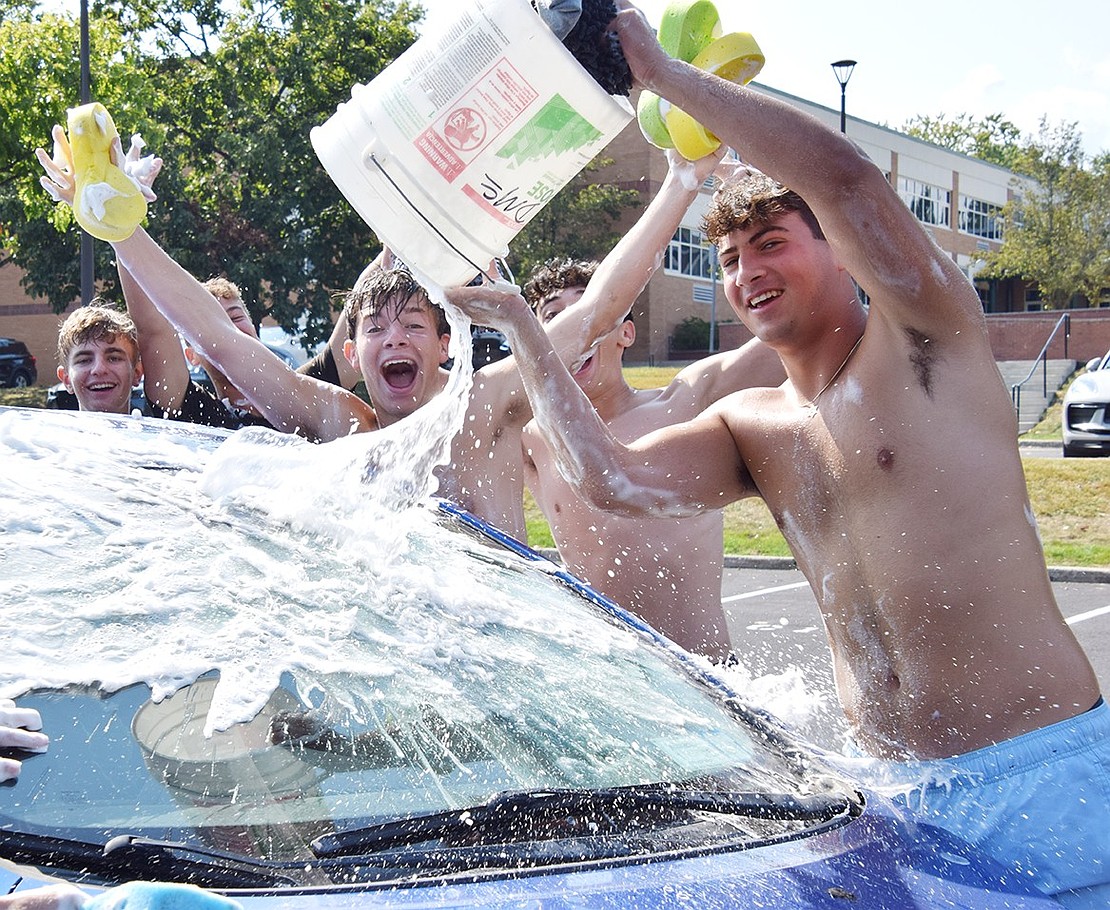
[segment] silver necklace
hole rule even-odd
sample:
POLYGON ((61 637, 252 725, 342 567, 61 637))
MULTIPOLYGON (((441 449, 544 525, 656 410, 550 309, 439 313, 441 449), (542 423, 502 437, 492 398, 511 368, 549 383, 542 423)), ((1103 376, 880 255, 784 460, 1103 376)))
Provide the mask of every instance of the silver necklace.
POLYGON ((850 350, 845 358, 834 372, 830 378, 811 400, 809 406, 815 414, 818 409, 818 401, 825 392, 841 374, 856 351, 863 339, 863 333, 862 333, 850 350))

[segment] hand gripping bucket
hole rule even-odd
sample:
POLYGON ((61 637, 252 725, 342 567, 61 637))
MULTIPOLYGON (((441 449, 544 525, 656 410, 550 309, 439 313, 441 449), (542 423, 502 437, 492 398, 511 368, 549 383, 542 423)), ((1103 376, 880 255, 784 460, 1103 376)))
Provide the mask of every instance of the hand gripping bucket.
POLYGON ((628 100, 609 95, 591 78, 525 0, 470 0, 459 4, 458 19, 422 37, 367 85, 355 85, 350 101, 340 105, 334 115, 311 132, 312 143, 327 173, 380 240, 422 277, 444 286, 464 285, 497 258, 506 257, 510 240, 633 118, 628 100))

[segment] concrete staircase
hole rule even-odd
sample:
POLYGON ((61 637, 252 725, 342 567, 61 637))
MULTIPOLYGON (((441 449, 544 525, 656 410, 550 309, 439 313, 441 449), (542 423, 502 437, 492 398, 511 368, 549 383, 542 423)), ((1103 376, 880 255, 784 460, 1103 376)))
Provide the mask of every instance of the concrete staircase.
POLYGON ((1008 391, 1013 385, 1023 381, 1036 364, 1036 369, 1020 389, 1019 434, 1027 432, 1039 421, 1058 390, 1076 369, 1078 362, 1071 360, 1047 360, 1047 396, 1045 392, 1045 367, 1038 361, 1001 361, 997 363, 1008 391))

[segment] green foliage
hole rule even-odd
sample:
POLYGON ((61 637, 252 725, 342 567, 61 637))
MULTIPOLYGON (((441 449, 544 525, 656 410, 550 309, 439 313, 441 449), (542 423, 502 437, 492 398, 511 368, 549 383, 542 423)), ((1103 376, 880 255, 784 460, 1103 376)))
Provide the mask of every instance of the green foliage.
POLYGON ((676 326, 671 336, 671 350, 676 351, 705 351, 709 349, 710 335, 710 323, 701 317, 689 316, 676 326))
MULTIPOLYGON (((166 161, 155 188, 161 198, 150 207, 148 231, 189 271, 201 278, 224 273, 237 283, 256 319, 268 311, 289 328, 306 312, 310 333, 317 340, 327 336, 334 292, 348 287, 381 245, 336 189, 310 148, 309 129, 329 117, 357 83, 366 83, 413 42, 420 10, 406 3, 395 6, 385 0, 245 0, 236 7, 213 0, 109 0, 90 15, 92 96, 110 110, 122 136, 141 131, 151 151, 166 161)), ((69 16, 25 16, 0 22, 4 53, 0 67, 0 145, 7 168, 0 177, 0 244, 28 274, 26 288, 61 310, 77 296, 79 233, 65 207, 55 206, 38 185, 39 168, 30 151, 48 143, 51 124, 64 121, 66 108, 78 103, 78 24, 69 16)), ((110 247, 97 243, 96 276, 106 297, 118 296, 110 247)))
MULTIPOLYGON (((333 185, 311 147, 309 132, 349 99, 353 84, 368 82, 412 43, 421 12, 415 4, 385 0, 239 0, 102 0, 90 14, 92 98, 108 107, 124 139, 136 130, 165 162, 146 229, 181 265, 201 279, 223 273, 237 283, 256 320, 268 312, 288 329, 305 319, 310 340, 321 340, 330 332, 332 304, 380 248, 379 241, 333 185)), ((55 206, 38 184, 40 170, 31 150, 49 144, 50 129, 79 101, 78 25, 73 16, 35 14, 29 0, 0 0, 0 39, 4 46, 0 78, 0 248, 25 271, 28 292, 48 299, 59 313, 79 295, 79 232, 66 206, 55 206)), ((638 192, 591 184, 584 174, 558 196, 514 244, 515 269, 525 275, 535 264, 554 255, 601 256, 617 241, 614 225, 626 207, 639 203, 638 192)), ((110 299, 120 298, 110 246, 95 243, 97 290, 110 299)))
MULTIPOLYGON (((26 15, 0 21, 0 44, 5 48, 0 58, 0 249, 28 272, 23 285, 32 296, 48 297, 59 312, 79 294, 79 235, 68 208, 56 207, 38 183, 42 171, 32 153, 37 146, 51 150, 50 130, 55 123, 66 123, 66 109, 79 103, 80 70, 74 51, 79 43, 79 28, 73 19, 53 14, 36 19, 26 15)), ((142 113, 151 103, 152 93, 132 64, 133 48, 126 42, 115 17, 104 15, 90 23, 90 71, 97 74, 90 88, 116 116, 146 132, 150 123, 142 113)), ((108 273, 110 248, 100 245, 97 267, 101 273, 108 273)))
POLYGON ((979 274, 985 278, 1019 278, 1036 283, 1048 308, 1064 308, 1080 295, 1096 306, 1104 289, 1110 287, 1110 153, 1102 153, 1089 163, 1082 150, 1082 136, 1075 124, 1052 125, 1043 117, 1037 136, 1023 137, 1017 127, 997 114, 978 119, 965 113, 949 119, 944 117, 915 117, 902 128, 909 134, 959 152, 1007 167, 1026 178, 1015 182, 1016 196, 1003 209, 1005 233, 1001 250, 979 255, 985 266, 979 274))
POLYGON ((592 182, 598 169, 613 164, 612 159, 599 157, 592 162, 543 208, 523 229, 510 245, 510 264, 519 282, 525 281, 535 268, 551 258, 602 259, 618 241, 620 234, 615 227, 625 209, 641 205, 640 194, 635 190, 625 190, 613 185, 592 182))
POLYGON ((964 113, 948 119, 944 114, 934 117, 919 115, 912 118, 903 125, 902 132, 954 151, 997 164, 1010 169, 1016 169, 1022 153, 1021 130, 999 113, 980 118, 964 113))
POLYGON ((1110 286, 1110 156, 1101 155, 1089 166, 1081 146, 1082 137, 1074 124, 1052 125, 1042 119, 1039 135, 1023 148, 1014 167, 1032 180, 1022 182, 1017 194, 1002 210, 1006 228, 1002 249, 981 255, 984 262, 983 277, 1021 277, 1036 283, 1049 308, 1064 308, 1079 294, 1095 305, 1103 289, 1110 286))

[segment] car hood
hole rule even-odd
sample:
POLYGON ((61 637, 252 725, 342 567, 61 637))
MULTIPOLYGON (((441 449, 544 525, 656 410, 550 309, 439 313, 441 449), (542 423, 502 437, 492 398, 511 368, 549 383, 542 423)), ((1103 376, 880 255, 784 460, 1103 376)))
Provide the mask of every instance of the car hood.
POLYGON ((1065 401, 1069 403, 1092 402, 1105 402, 1110 401, 1110 369, 1104 369, 1082 374, 1074 380, 1065 395, 1065 401))
MULTIPOLYGON (((1021 878, 931 827, 907 824, 878 794, 855 798, 857 788, 771 720, 738 700, 709 669, 520 544, 496 545, 496 531, 449 506, 419 512, 401 534, 395 513, 382 536, 361 510, 350 516, 340 508, 358 498, 319 499, 335 509, 290 509, 291 487, 282 487, 262 511, 259 502, 283 464, 302 487, 326 457, 349 463, 347 448, 303 448, 272 432, 228 434, 151 420, 0 409, 0 443, 7 457, 0 499, 11 512, 0 597, 27 628, 9 629, 0 682, 41 712, 53 745, 46 754, 28 757, 16 786, 0 792, 0 893, 68 878, 85 884, 141 877, 228 884, 247 909, 325 907, 697 907, 831 908, 1048 907, 1021 878), (387 877, 370 875, 375 846, 344 854, 317 849, 320 838, 442 816, 472 823, 482 802, 514 788, 525 795, 563 787, 590 794, 638 787, 847 797, 851 807, 814 824, 802 816, 745 827, 691 813, 652 828, 625 812, 619 829, 565 826, 575 812, 550 809, 552 837, 525 830, 443 849, 434 869, 415 847, 435 838, 400 840, 387 877), (138 851, 111 856, 132 835, 150 845, 192 850, 194 864, 220 850, 251 861, 252 878, 194 879, 188 865, 138 851), (245 505, 227 491, 228 480, 257 478, 245 505), (311 711, 328 723, 299 735, 289 732, 311 711), (335 878, 306 876, 338 858, 349 862, 335 878), (217 732, 246 737, 222 759, 217 732), (526 863, 510 864, 506 844, 530 849, 526 863), (401 543, 408 548, 386 555, 362 543, 401 543), (280 863, 306 878, 267 875, 280 863), (200 699, 215 668, 221 688, 200 699), (266 711, 295 712, 275 727, 266 711)), ((353 471, 317 477, 322 496, 334 494, 338 476, 363 489, 365 452, 353 471)))
MULTIPOLYGON (((854 823, 804 840, 739 851, 725 850, 695 857, 655 857, 655 861, 567 867, 511 877, 482 878, 472 873, 455 881, 441 879, 430 885, 341 887, 277 892, 223 891, 249 910, 314 907, 321 910, 388 907, 403 910, 474 907, 493 908, 608 908, 630 910, 670 907, 730 910, 743 907, 779 910, 850 907, 854 910, 909 910, 942 907, 972 910, 1058 908, 1057 901, 1042 895, 938 829, 904 822, 875 799, 854 823), (1000 879, 1008 886, 1005 894, 998 891, 1000 879)), ((22 892, 56 881, 26 869, 4 868, 0 870, 0 889, 22 892)), ((85 889, 92 897, 104 889, 85 889)))

